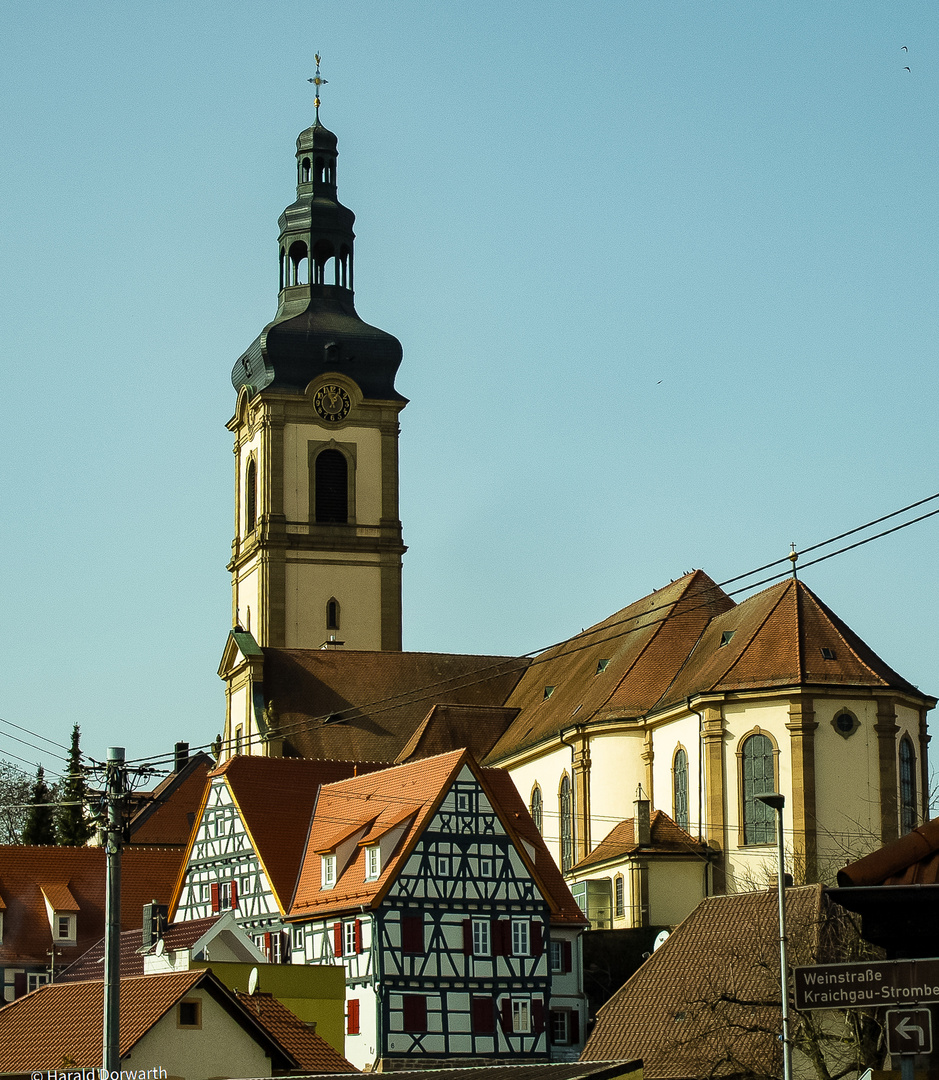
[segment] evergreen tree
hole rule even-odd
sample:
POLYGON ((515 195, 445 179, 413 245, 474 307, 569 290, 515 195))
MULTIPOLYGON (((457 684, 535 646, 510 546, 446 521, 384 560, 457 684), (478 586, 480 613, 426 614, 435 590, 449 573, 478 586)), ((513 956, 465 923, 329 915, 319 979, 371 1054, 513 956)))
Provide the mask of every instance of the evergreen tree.
POLYGON ((39 764, 30 795, 30 804, 22 837, 22 843, 30 845, 55 845, 53 794, 45 780, 43 767, 39 764))
POLYGON ((92 834, 93 826, 89 824, 85 812, 85 805, 87 797, 84 769, 81 762, 80 739, 80 727, 75 723, 72 732, 67 773, 63 780, 61 796, 62 800, 56 823, 56 843, 63 846, 83 846, 92 834))

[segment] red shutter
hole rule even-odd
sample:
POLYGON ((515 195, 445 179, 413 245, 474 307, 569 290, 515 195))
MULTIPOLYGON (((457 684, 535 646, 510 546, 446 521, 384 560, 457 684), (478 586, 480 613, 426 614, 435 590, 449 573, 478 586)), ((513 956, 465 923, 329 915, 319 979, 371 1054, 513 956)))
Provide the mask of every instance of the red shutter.
POLYGON ((579 1021, 579 1012, 573 1009, 569 1014, 569 1041, 571 1045, 575 1045, 580 1042, 579 1021))
POLYGON ((360 1029, 359 1022, 359 999, 350 999, 347 1004, 347 1028, 346 1033, 350 1035, 359 1034, 360 1029))
POLYGON ((567 973, 572 972, 572 944, 569 940, 561 941, 562 953, 562 972, 567 973))
POLYGON ((265 943, 264 948, 269 961, 273 961, 272 933, 266 932, 264 936, 264 941, 265 943))
POLYGON ((231 909, 236 910, 238 906, 237 899, 237 882, 233 879, 231 882, 230 890, 231 902, 231 909))
POLYGON ((403 953, 420 954, 424 952, 424 933, 422 916, 402 916, 402 949, 403 953))
POLYGON ((537 999, 532 1001, 532 1023, 533 1033, 537 1036, 541 1034, 544 1030, 544 1005, 542 1001, 537 999))
POLYGON ((494 1000, 489 997, 472 997, 472 1029, 474 1033, 481 1034, 493 1033, 495 1028, 494 1000))
POLYGON ((217 882, 213 882, 211 885, 211 901, 212 913, 216 914, 220 911, 219 890, 219 886, 217 882))
POLYGON ((403 998, 403 1012, 404 1030, 410 1032, 424 1032, 427 1028, 426 999, 423 995, 405 994, 403 998))
POLYGON ((502 920, 499 924, 502 936, 501 947, 501 954, 507 956, 512 956, 512 925, 510 920, 502 920))
POLYGON ((512 1005, 511 998, 507 997, 503 999, 501 1011, 501 1022, 504 1031, 509 1034, 513 1033, 512 1010, 512 1005))
POLYGON ((491 922, 490 932, 491 944, 491 952, 493 956, 498 956, 503 954, 502 946, 501 923, 494 918, 491 922))
POLYGON ((356 918, 354 926, 354 937, 355 953, 359 955, 362 951, 362 927, 361 920, 357 919, 356 918))
POLYGON ((463 934, 463 952, 467 955, 472 955, 473 951, 472 919, 465 919, 462 924, 463 934))
POLYGON ((538 921, 532 921, 530 928, 530 949, 531 955, 536 957, 541 955, 543 950, 543 944, 542 923, 538 921))
POLYGON ((333 935, 334 957, 342 957, 343 953, 343 931, 341 923, 335 923, 333 929, 333 935))
POLYGON ((18 998, 24 995, 27 991, 27 977, 25 972, 16 972, 14 975, 14 980, 13 984, 14 988, 14 997, 18 998))

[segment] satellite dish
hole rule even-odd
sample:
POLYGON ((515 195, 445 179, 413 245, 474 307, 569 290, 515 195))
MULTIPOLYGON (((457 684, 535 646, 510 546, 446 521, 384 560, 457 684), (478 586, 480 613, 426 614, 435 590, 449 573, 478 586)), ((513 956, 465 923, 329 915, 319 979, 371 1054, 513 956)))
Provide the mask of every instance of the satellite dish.
POLYGON ((164 938, 160 938, 155 947, 154 952, 155 956, 162 956, 165 952, 166 947, 164 938))
POLYGON ((258 967, 254 966, 249 974, 248 983, 248 994, 253 995, 256 993, 258 985, 259 977, 258 967))
POLYGON ((669 930, 662 930, 656 937, 653 946, 653 952, 657 951, 664 943, 670 935, 669 930))

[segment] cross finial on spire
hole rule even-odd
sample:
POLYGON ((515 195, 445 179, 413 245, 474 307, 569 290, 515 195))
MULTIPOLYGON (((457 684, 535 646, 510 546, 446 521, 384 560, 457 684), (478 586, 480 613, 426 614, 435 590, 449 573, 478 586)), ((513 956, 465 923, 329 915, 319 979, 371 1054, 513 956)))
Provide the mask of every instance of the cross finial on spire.
POLYGON ((308 82, 314 85, 315 89, 315 96, 314 100, 315 110, 315 121, 319 121, 318 113, 321 102, 319 94, 319 89, 322 85, 326 85, 328 81, 320 77, 320 72, 321 54, 315 53, 316 70, 315 77, 308 79, 308 82))
POLYGON ((794 579, 797 579, 796 563, 799 556, 797 551, 795 541, 790 544, 791 551, 788 557, 792 564, 792 574, 794 579))

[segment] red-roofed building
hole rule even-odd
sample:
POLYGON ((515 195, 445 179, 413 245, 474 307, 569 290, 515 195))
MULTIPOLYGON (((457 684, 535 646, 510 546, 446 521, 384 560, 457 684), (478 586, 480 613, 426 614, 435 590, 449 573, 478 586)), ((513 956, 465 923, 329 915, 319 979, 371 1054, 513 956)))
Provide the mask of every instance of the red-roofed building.
POLYGON ((478 767, 468 751, 462 750, 323 786, 318 799, 292 907, 294 962, 345 965, 347 985, 347 1057, 360 1067, 385 1067, 419 1055, 423 1063, 462 1060, 526 1061, 536 1057, 575 1058, 580 1048, 586 1015, 581 975, 580 935, 586 923, 507 773, 478 767))
MULTIPOLYGON (((233 994, 210 971, 195 970, 121 979, 120 994, 120 1065, 136 1074, 200 1080, 223 1076, 266 1077, 306 1067, 306 1063, 275 1034, 278 1025, 266 1023, 259 1012, 233 994)), ((48 984, 0 1009, 0 1074, 73 1073, 100 1068, 102 1045, 103 981, 48 984)), ((285 1028, 282 1005, 278 1011, 279 1027, 285 1028)), ((299 1038, 287 1038, 299 1050, 299 1038)), ((304 1048, 303 1059, 313 1058, 304 1048)), ((336 1065, 334 1051, 328 1059, 336 1065)), ((334 1067, 320 1071, 344 1071, 334 1067)))
POLYGON ((260 647, 247 631, 233 630, 220 672, 229 684, 230 715, 222 753, 289 754, 400 763, 467 745, 481 762, 507 768, 565 874, 609 842, 611 829, 628 818, 637 788, 699 845, 706 844, 712 854, 706 893, 744 887, 773 870, 773 812, 755 797, 776 788, 784 794, 798 881, 832 880, 847 850, 859 855, 912 829, 926 815, 926 716, 936 700, 908 683, 855 634, 802 581, 790 576, 738 604, 703 572, 695 570, 532 659, 503 657, 260 647))
MULTIPOLYGON (((102 937, 105 927, 106 855, 101 848, 5 846, 0 848, 0 964, 3 991, 2 1000, 9 1002, 48 981, 53 973, 70 964, 102 937)), ((163 904, 169 900, 181 863, 182 851, 132 848, 123 853, 121 883, 121 929, 139 927, 143 905, 153 900, 163 904)))

